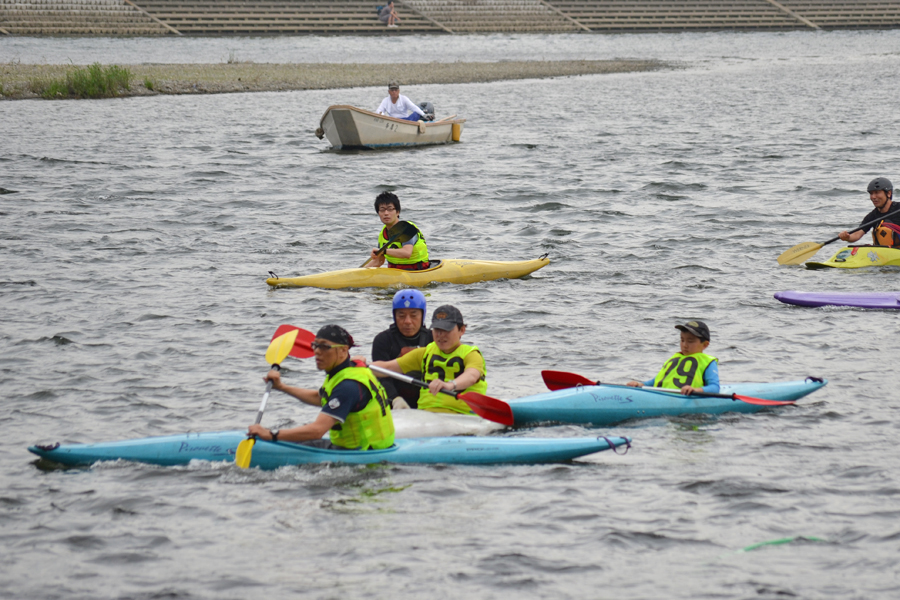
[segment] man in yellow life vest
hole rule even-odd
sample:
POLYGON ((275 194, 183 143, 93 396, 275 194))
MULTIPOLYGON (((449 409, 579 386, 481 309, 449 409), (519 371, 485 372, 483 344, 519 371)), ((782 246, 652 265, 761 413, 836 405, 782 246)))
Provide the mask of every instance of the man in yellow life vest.
POLYGON ((682 325, 676 325, 675 328, 681 331, 680 351, 670 358, 655 377, 645 382, 630 381, 626 384, 633 387, 649 386, 678 389, 685 395, 699 392, 719 393, 718 359, 704 353, 710 342, 710 332, 708 327, 703 321, 690 321, 682 325))
POLYGON ((425 382, 429 384, 428 389, 421 389, 418 401, 418 409, 432 412, 474 414, 465 402, 440 392, 440 390, 486 393, 487 388, 485 363, 478 347, 462 344, 460 340, 466 329, 461 313, 457 308, 445 304, 434 311, 431 325, 434 341, 424 347, 417 348, 394 360, 388 361, 374 361, 373 365, 400 373, 421 371, 425 382))
POLYGON ((317 369, 327 373, 321 390, 307 389, 285 385, 278 370, 270 370, 263 380, 273 382, 272 387, 311 405, 321 407, 321 411, 315 421, 306 425, 284 430, 268 429, 258 424, 250 425, 248 433, 266 441, 287 441, 327 449, 367 450, 388 448, 394 444, 394 427, 388 399, 384 389, 369 369, 354 365, 349 359, 349 350, 354 344, 352 336, 339 325, 326 325, 319 330, 312 345, 317 369), (330 440, 322 439, 326 432, 330 432, 330 440))
POLYGON ((378 236, 378 248, 372 249, 370 267, 381 267, 387 259, 389 268, 395 268, 407 270, 421 270, 429 268, 429 262, 428 251, 424 236, 417 226, 410 222, 417 232, 411 239, 401 242, 394 241, 382 254, 378 254, 378 249, 385 245, 390 237, 387 232, 399 222, 401 208, 399 198, 391 192, 382 192, 375 199, 375 209, 384 226, 378 236))

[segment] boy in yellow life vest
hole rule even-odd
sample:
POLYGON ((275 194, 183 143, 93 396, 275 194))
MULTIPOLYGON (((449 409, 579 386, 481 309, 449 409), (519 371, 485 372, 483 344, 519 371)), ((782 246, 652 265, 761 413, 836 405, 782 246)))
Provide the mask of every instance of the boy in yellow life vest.
POLYGON ((701 392, 710 393, 719 393, 718 359, 704 353, 710 342, 710 332, 708 327, 703 321, 690 321, 682 325, 676 325, 675 328, 681 331, 680 351, 670 358, 654 378, 644 382, 630 381, 626 384, 633 387, 653 386, 680 390, 685 395, 701 392))
POLYGON ((416 348, 395 360, 387 361, 374 361, 373 365, 400 373, 421 371, 425 382, 429 384, 428 389, 421 389, 418 401, 418 409, 432 412, 474 414, 465 402, 440 392, 440 390, 486 393, 487 388, 485 362, 478 348, 460 343, 466 329, 461 312, 450 304, 435 308, 431 325, 434 341, 424 347, 416 348))
POLYGON ((369 266, 374 268, 382 266, 387 259, 388 267, 408 270, 424 270, 430 267, 427 247, 424 236, 414 223, 409 222, 415 229, 417 233, 411 239, 402 242, 394 241, 382 254, 378 254, 378 249, 382 247, 390 237, 387 232, 399 222, 401 208, 399 198, 391 192, 382 192, 376 198, 374 203, 376 212, 384 225, 379 234, 377 248, 372 249, 369 266))
POLYGON ((309 424, 285 430, 269 429, 258 424, 250 425, 248 433, 266 441, 286 441, 325 449, 348 450, 365 450, 390 448, 394 443, 394 426, 387 394, 369 369, 357 366, 350 361, 349 350, 354 344, 352 336, 340 326, 327 324, 318 331, 312 344, 317 369, 327 373, 321 389, 307 389, 285 385, 278 370, 270 370, 264 378, 265 382, 272 381, 272 387, 311 405, 322 408, 316 420, 309 424), (330 432, 330 440, 322 439, 326 432, 330 432))

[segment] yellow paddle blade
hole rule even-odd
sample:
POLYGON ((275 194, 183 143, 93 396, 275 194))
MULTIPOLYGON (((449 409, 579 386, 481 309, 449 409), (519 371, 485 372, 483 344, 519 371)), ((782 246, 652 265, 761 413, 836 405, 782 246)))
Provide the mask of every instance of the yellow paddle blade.
POLYGON ((266 360, 270 365, 279 364, 288 357, 293 347, 299 332, 298 330, 292 330, 273 339, 268 348, 265 355, 266 360))
POLYGON ((235 457, 235 463, 240 468, 249 468, 253 447, 255 443, 255 438, 248 438, 240 442, 236 450, 235 457))
POLYGON ((820 249, 824 246, 824 244, 815 242, 804 242, 793 247, 787 250, 780 255, 777 260, 780 265, 796 265, 804 262, 815 254, 820 249))

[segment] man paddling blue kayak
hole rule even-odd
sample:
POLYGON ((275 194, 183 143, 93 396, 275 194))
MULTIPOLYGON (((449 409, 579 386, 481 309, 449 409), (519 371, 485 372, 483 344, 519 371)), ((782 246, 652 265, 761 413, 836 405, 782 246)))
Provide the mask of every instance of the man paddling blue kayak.
MULTIPOLYGON (((445 305, 435 309, 431 325, 434 341, 423 348, 417 348, 394 360, 372 362, 374 366, 389 371, 406 374, 415 371, 421 371, 428 388, 420 391, 418 409, 434 412, 476 414, 464 400, 442 393, 444 391, 462 394, 470 391, 482 395, 487 391, 485 360, 477 346, 462 344, 461 339, 466 329, 461 312, 453 306, 445 305)), ((379 372, 380 377, 386 376, 379 372)))
POLYGON ((630 381, 625 385, 636 387, 650 386, 674 389, 679 389, 684 396, 696 393, 718 393, 720 388, 718 370, 718 359, 704 353, 710 342, 710 330, 703 321, 690 321, 682 325, 676 325, 675 328, 681 331, 680 350, 669 359, 655 377, 644 382, 630 381))
POLYGON ((390 448, 394 443, 394 427, 386 392, 369 369, 356 366, 350 361, 349 352, 354 343, 351 335, 339 325, 326 325, 319 330, 310 346, 314 352, 317 369, 327 373, 321 389, 306 389, 283 384, 278 370, 272 368, 263 380, 272 383, 272 387, 304 402, 322 409, 315 421, 306 425, 284 430, 269 429, 257 424, 249 426, 248 434, 267 441, 287 441, 320 448, 339 450, 365 450, 390 448), (330 439, 322 439, 326 432, 330 432, 330 439))

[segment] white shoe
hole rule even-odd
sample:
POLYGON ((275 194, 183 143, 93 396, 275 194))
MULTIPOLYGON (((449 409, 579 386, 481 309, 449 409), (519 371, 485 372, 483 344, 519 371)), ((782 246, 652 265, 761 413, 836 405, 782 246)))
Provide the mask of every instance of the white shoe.
POLYGON ((394 28, 398 26, 395 24, 390 24, 389 23, 388 27, 394 28))

